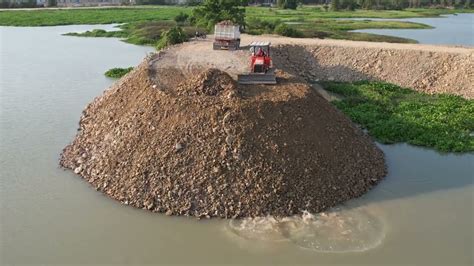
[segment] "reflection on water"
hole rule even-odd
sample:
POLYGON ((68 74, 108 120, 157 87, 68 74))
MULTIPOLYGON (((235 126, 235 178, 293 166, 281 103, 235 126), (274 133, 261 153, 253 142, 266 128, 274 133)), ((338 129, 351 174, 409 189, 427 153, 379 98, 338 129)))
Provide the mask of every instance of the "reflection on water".
POLYGON ((342 207, 338 207, 325 212, 314 214, 307 212, 292 217, 276 218, 271 216, 265 217, 249 218, 238 220, 231 220, 228 225, 229 230, 237 236, 251 241, 255 240, 260 241, 288 241, 299 247, 315 251, 324 252, 362 252, 376 247, 381 244, 385 234, 385 226, 379 215, 373 214, 371 210, 365 207, 348 208, 342 207))

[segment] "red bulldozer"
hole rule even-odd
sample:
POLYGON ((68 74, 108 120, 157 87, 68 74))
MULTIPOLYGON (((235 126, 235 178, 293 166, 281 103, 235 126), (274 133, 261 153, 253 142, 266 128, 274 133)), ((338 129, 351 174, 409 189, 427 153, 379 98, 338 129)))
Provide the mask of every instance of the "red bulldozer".
POLYGON ((274 71, 272 67, 272 60, 270 54, 270 42, 252 42, 250 45, 251 54, 250 61, 250 73, 246 74, 238 75, 238 83, 243 84, 276 84, 276 77, 274 71))

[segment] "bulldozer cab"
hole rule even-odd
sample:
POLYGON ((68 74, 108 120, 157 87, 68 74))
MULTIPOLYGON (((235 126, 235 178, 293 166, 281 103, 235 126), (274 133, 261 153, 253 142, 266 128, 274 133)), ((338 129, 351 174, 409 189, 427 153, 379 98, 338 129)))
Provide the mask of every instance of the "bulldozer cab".
POLYGON ((250 45, 250 50, 252 54, 252 56, 262 56, 269 57, 270 55, 270 42, 252 42, 250 45))

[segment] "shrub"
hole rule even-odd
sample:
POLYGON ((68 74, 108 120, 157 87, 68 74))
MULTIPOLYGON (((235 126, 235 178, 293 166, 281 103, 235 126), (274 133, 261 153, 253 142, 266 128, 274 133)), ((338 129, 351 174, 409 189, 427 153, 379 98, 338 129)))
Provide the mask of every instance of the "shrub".
POLYGON ((184 33, 188 39, 191 38, 195 37, 196 32, 203 33, 208 33, 206 29, 201 27, 191 26, 183 26, 182 29, 184 33))
POLYGON ((188 38, 180 26, 175 26, 169 30, 162 33, 159 41, 157 45, 157 49, 159 50, 166 47, 170 45, 181 43, 187 41, 188 38))
POLYGON ((128 67, 130 68, 115 68, 109 69, 106 73, 105 71, 104 75, 111 78, 119 78, 130 72, 132 69, 133 71, 133 67, 128 67))
POLYGON ((275 27, 275 33, 282 36, 290 37, 294 37, 298 38, 299 37, 303 37, 303 33, 298 30, 293 28, 286 24, 282 23, 275 27))
POLYGON ((180 12, 179 14, 174 17, 174 22, 175 20, 178 24, 182 24, 186 22, 187 20, 188 22, 189 15, 183 12, 180 12))
POLYGON ((277 25, 281 24, 281 21, 279 20, 272 21, 264 20, 255 17, 251 17, 247 20, 247 24, 246 31, 251 34, 262 34, 266 33, 269 34, 274 33, 275 29, 277 25))
POLYGON ((300 0, 277 0, 277 5, 279 8, 286 9, 296 9, 298 5, 299 1, 300 0))

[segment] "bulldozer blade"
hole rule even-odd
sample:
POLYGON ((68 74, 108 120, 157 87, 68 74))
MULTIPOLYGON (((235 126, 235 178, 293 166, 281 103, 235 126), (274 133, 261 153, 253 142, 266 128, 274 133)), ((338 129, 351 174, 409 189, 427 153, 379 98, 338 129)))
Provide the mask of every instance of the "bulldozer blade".
POLYGON ((276 79, 276 77, 274 73, 267 73, 265 74, 250 74, 238 75, 238 83, 241 84, 277 84, 276 79))

